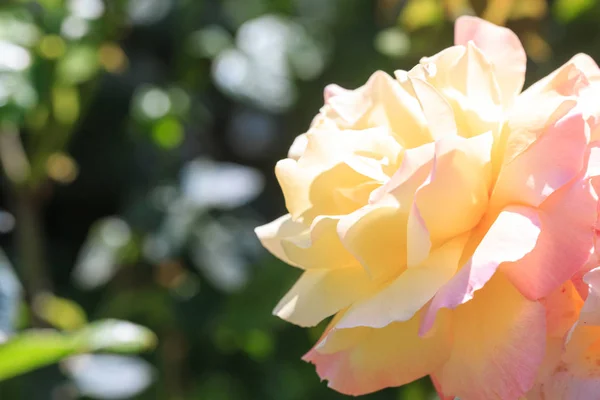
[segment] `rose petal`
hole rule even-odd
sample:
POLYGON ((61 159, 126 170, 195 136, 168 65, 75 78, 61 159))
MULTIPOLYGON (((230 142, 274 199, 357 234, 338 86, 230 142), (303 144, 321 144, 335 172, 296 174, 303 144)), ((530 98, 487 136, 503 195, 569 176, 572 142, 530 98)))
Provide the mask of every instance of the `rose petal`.
POLYGON ((534 249, 540 232, 540 224, 537 212, 530 208, 519 206, 511 206, 502 211, 491 226, 477 247, 469 262, 445 285, 435 295, 426 312, 420 332, 424 334, 429 331, 436 317, 437 312, 442 308, 455 308, 473 298, 474 292, 482 288, 495 273, 500 264, 517 262, 534 249))
POLYGON ((358 266, 335 269, 318 269, 305 271, 291 289, 282 299, 276 307, 273 314, 287 321, 303 327, 314 326, 326 318, 351 305, 354 301, 367 296, 376 288, 375 283, 369 278, 364 269, 358 266))
MULTIPOLYGON (((577 291, 580 297, 585 301, 589 293, 589 286, 585 283, 583 279, 586 274, 593 269, 597 267, 600 263, 598 260, 598 255, 595 249, 591 250, 590 258, 584 267, 573 275, 570 279, 577 291)), ((596 231, 596 239, 598 235, 596 231)))
POLYGON ((564 339, 569 330, 571 329, 577 320, 580 310, 584 303, 575 286, 569 279, 562 286, 555 290, 546 297, 539 301, 546 308, 547 331, 547 335, 552 338, 557 338, 564 339))
POLYGON ((287 259, 304 269, 333 268, 341 268, 356 265, 356 261, 352 255, 344 248, 337 234, 337 227, 340 217, 326 216, 318 216, 313 222, 310 229, 294 236, 288 237, 281 241, 281 246, 287 259))
POLYGON ((583 301, 574 284, 569 281, 543 301, 547 315, 549 334, 561 335, 558 343, 549 342, 548 353, 539 374, 536 387, 527 396, 527 400, 555 400, 570 399, 581 400, 595 398, 600 388, 600 329, 598 315, 600 281, 600 267, 587 272, 584 278, 589 287, 589 294, 582 309, 583 301), (564 334, 570 330, 568 337, 564 334), (578 319, 577 314, 581 310, 578 319))
POLYGON ((468 139, 457 137, 448 138, 437 141, 435 157, 429 180, 425 182, 416 191, 414 201, 429 233, 433 245, 437 244, 468 231, 477 225, 486 211, 491 183, 491 154, 493 139, 491 132, 468 139), (443 199, 443 207, 440 207, 440 199, 443 199))
POLYGON ((472 138, 448 137, 429 145, 407 150, 400 168, 387 183, 371 195, 370 201, 375 204, 389 194, 396 199, 400 213, 407 213, 407 267, 417 266, 428 256, 431 246, 439 244, 474 227, 485 213, 491 182, 491 151, 493 140, 492 134, 489 132, 472 138), (439 206, 439 199, 444 197, 444 207, 439 206))
POLYGON ((584 72, 584 73, 589 80, 596 81, 600 79, 600 69, 594 59, 588 55, 583 53, 579 53, 571 58, 570 62, 576 65, 578 69, 584 72))
POLYGON ((406 260, 407 264, 407 268, 412 268, 418 266, 429 257, 432 245, 430 233, 424 220, 416 203, 413 203, 407 221, 407 256, 406 260))
POLYGON ((527 300, 501 274, 497 274, 475 296, 473 300, 455 309, 452 314, 454 340, 450 357, 441 369, 434 374, 446 394, 466 399, 491 400, 517 400, 533 386, 536 375, 545 353, 545 310, 541 304, 527 300))
POLYGON ((449 332, 450 326, 448 318, 441 318, 436 325, 435 333, 425 338, 420 338, 417 333, 419 324, 420 315, 415 315, 410 321, 394 323, 380 329, 368 328, 364 327, 347 329, 331 329, 311 351, 305 355, 303 359, 316 365, 318 375, 323 379, 329 380, 328 386, 342 393, 352 395, 362 395, 389 387, 400 386, 420 378, 441 366, 446 359, 449 352, 451 336, 449 332))
POLYGON ((336 96, 352 95, 351 94, 352 90, 349 90, 342 87, 336 84, 330 84, 325 87, 323 95, 325 103, 328 103, 330 99, 336 96))
MULTIPOLYGON (((530 96, 534 93, 537 94, 550 91, 555 91, 559 88, 565 88, 569 86, 564 86, 565 78, 577 78, 572 71, 576 70, 582 73, 587 80, 595 80, 600 79, 600 70, 594 60, 586 54, 581 53, 574 56, 567 62, 545 77, 530 86, 527 90, 523 92, 523 95, 530 96)), ((572 90, 557 90, 565 95, 569 95, 576 94, 575 88, 578 86, 571 85, 572 90)))
POLYGON ((323 131, 313 130, 306 134, 308 142, 305 151, 297 161, 289 158, 278 162, 275 169, 276 175, 282 189, 288 209, 293 219, 304 218, 308 224, 318 215, 335 215, 349 213, 367 203, 369 193, 357 202, 343 195, 340 190, 357 187, 362 184, 373 181, 373 177, 383 178, 382 168, 395 164, 401 149, 387 129, 381 128, 361 131, 323 131), (371 164, 360 163, 360 170, 355 169, 351 160, 357 157, 376 157, 379 162, 371 164), (369 166, 377 169, 373 171, 363 168, 369 166))
POLYGON ((533 388, 529 391, 525 397, 528 400, 547 400, 553 397, 546 397, 544 385, 548 378, 552 376, 556 368, 559 364, 564 348, 564 338, 556 338, 548 336, 546 340, 546 353, 538 372, 536 379, 536 383, 533 388))
POLYGON ((513 133, 508 139, 508 143, 504 152, 504 162, 508 163, 538 139, 538 137, 570 112, 574 114, 578 112, 590 124, 592 129, 600 128, 593 118, 588 117, 597 112, 594 99, 597 95, 590 84, 590 79, 593 79, 595 64, 588 56, 580 55, 573 58, 568 62, 544 78, 534 84, 519 96, 509 116, 509 125, 513 133), (594 69, 590 67, 590 62, 594 65, 594 69), (530 107, 533 103, 536 107, 530 107), (577 110, 572 109, 577 106, 577 110))
POLYGON ((536 247, 517 264, 509 264, 502 267, 503 271, 524 296, 530 299, 538 299, 546 296, 559 287, 585 265, 589 257, 594 244, 594 227, 597 216, 598 197, 588 180, 576 180, 560 189, 548 198, 540 207, 540 216, 541 230, 536 247))
POLYGON ((370 196, 369 203, 373 204, 380 201, 389 194, 393 195, 401 206, 408 212, 409 206, 413 201, 415 191, 423 184, 430 174, 436 149, 436 145, 433 142, 416 148, 406 150, 400 166, 388 181, 380 188, 374 191, 370 196))
POLYGON ((583 400, 596 399, 600 390, 600 327, 592 326, 581 326, 573 335, 561 359, 557 362, 552 374, 545 380, 541 382, 533 393, 527 396, 527 400, 583 400))
MULTIPOLYGON (((581 114, 573 113, 562 118, 554 125, 550 127, 517 156, 502 167, 491 201, 496 206, 519 203, 537 207, 549 196, 575 177, 582 170, 589 138, 589 131, 581 114)), ((512 133, 516 135, 536 135, 532 132, 521 131, 512 133)))
POLYGON ((298 160, 304 153, 308 144, 308 139, 306 134, 301 134, 295 138, 288 152, 288 158, 298 160))
POLYGON ((588 148, 589 153, 587 163, 586 173, 585 177, 595 177, 600 176, 600 142, 597 141, 590 144, 588 148))
POLYGON ((462 16, 457 19, 455 25, 455 45, 467 45, 469 41, 473 41, 477 46, 494 65, 494 70, 504 104, 511 104, 514 99, 520 92, 525 80, 526 60, 526 54, 516 34, 507 28, 498 26, 479 18, 468 16, 462 16))
POLYGON ((595 268, 585 274, 584 280, 589 287, 589 293, 579 316, 579 320, 572 328, 567 338, 566 346, 561 346, 562 353, 558 359, 548 366, 552 368, 551 372, 542 376, 535 390, 532 394, 528 396, 528 400, 556 400, 569 399, 580 400, 596 398, 600 387, 600 314, 599 310, 600 300, 600 268, 595 268))
POLYGON ((455 400, 455 396, 445 396, 443 392, 443 390, 437 379, 433 376, 430 376, 431 380, 440 400, 455 400))
POLYGON ((338 233, 345 247, 360 263, 372 278, 381 281, 400 274, 406 267, 406 226, 407 216, 399 208, 397 204, 391 203, 380 204, 368 205, 342 218, 338 226, 338 233))
POLYGON ((379 291, 371 297, 357 302, 349 308, 337 324, 338 328, 351 328, 363 326, 377 328, 382 328, 394 322, 407 321, 415 315, 455 273, 465 245, 469 235, 462 235, 448 242, 431 253, 430 257, 417 267, 408 269, 387 286, 379 291))
POLYGON ((417 99, 385 72, 377 71, 372 75, 364 86, 354 91, 344 93, 336 90, 335 95, 327 97, 327 106, 323 112, 337 123, 341 128, 358 130, 376 127, 387 127, 393 132, 397 140, 406 148, 416 147, 428 142, 431 138, 424 117, 417 99))
POLYGON ((600 326, 600 268, 595 268, 584 275, 583 280, 589 287, 589 292, 580 314, 580 324, 587 325, 600 326))
POLYGON ((255 228, 255 232, 261 243, 268 251, 283 261, 294 266, 298 266, 287 257, 281 244, 284 239, 298 235, 307 230, 307 226, 299 222, 292 221, 291 215, 287 214, 265 225, 255 228))
POLYGON ((465 137, 471 137, 490 131, 495 135, 499 132, 503 122, 503 114, 505 106, 502 101, 498 85, 493 72, 493 66, 481 51, 470 41, 466 46, 456 46, 446 49, 431 57, 424 57, 419 64, 408 72, 408 76, 425 80, 439 92, 445 98, 452 108, 459 135, 465 137))
POLYGON ((457 127, 454 115, 453 109, 444 97, 431 85, 423 79, 410 77, 406 71, 396 71, 395 76, 406 89, 413 94, 418 101, 425 117, 432 141, 445 137, 457 135, 457 127))
MULTIPOLYGON (((574 58, 549 75, 534 84, 519 96, 515 105, 512 109, 509 116, 509 124, 511 131, 520 133, 516 135, 511 135, 506 149, 505 162, 509 162, 538 138, 541 132, 556 124, 558 120, 568 114, 577 105, 580 112, 584 112, 588 104, 594 103, 584 98, 590 94, 593 98, 593 93, 589 90, 590 86, 589 78, 582 68, 589 69, 578 57, 574 58), (536 107, 530 107, 533 103, 536 107)), ((583 117, 587 118, 587 114, 583 117)))

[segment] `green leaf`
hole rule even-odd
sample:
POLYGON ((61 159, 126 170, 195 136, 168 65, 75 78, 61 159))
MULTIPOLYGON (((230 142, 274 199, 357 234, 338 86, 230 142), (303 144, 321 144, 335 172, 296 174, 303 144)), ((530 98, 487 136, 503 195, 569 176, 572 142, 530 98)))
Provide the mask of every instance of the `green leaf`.
POLYGON ((0 346, 0 381, 59 361, 69 356, 84 353, 102 351, 125 353, 137 353, 154 347, 156 343, 156 336, 148 329, 130 322, 114 320, 106 320, 93 323, 78 331, 71 333, 63 333, 53 330, 29 330, 15 336, 0 346))
POLYGON ((126 321, 114 320, 106 320, 93 323, 77 333, 75 336, 81 348, 84 348, 88 351, 105 351, 121 353, 137 353, 152 348, 156 345, 157 339, 153 332, 146 328, 126 321))
POLYGON ((557 0, 552 7, 552 12, 555 18, 560 21, 564 23, 572 21, 594 6, 595 2, 594 0, 557 0))
POLYGON ((84 309, 73 301, 55 296, 50 294, 43 294, 36 297, 34 304, 34 308, 37 315, 55 327, 62 330, 71 330, 83 327, 87 323, 87 318, 84 309))
POLYGON ((14 337, 0 346, 0 381, 40 367, 51 364, 59 360, 76 352, 77 347, 73 338, 63 335, 56 331, 28 331, 14 337))

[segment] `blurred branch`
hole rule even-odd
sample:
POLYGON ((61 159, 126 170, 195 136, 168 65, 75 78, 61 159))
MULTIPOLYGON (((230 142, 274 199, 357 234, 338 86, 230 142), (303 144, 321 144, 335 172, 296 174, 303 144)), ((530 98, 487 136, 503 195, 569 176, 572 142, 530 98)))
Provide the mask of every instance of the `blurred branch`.
POLYGON ((184 386, 184 370, 183 363, 185 359, 186 352, 185 345, 185 337, 176 330, 172 330, 164 334, 162 349, 162 356, 164 371, 165 386, 167 396, 171 399, 175 400, 184 398, 185 389, 184 386))
MULTIPOLYGON (((44 260, 43 237, 39 212, 40 212, 35 189, 28 184, 31 176, 31 170, 18 129, 13 124, 5 123, 0 134, 0 163, 9 182, 12 196, 14 210, 16 217, 16 244, 19 269, 22 276, 28 300, 31 305, 36 297, 49 290, 51 286, 44 260)), ((42 325, 34 317, 35 325, 42 325)))
POLYGON ((15 185, 24 185, 30 174, 30 166, 17 128, 11 124, 6 123, 3 127, 0 133, 0 162, 5 173, 10 182, 15 185))
MULTIPOLYGON (((16 216, 16 245, 20 270, 25 288, 28 303, 32 304, 38 296, 45 294, 51 290, 51 281, 48 273, 44 255, 43 233, 40 212, 40 204, 35 192, 30 188, 26 187, 22 187, 14 189, 14 208, 16 216)), ((35 324, 40 325, 39 321, 35 324)), ((33 321, 37 321, 36 317, 33 321)))

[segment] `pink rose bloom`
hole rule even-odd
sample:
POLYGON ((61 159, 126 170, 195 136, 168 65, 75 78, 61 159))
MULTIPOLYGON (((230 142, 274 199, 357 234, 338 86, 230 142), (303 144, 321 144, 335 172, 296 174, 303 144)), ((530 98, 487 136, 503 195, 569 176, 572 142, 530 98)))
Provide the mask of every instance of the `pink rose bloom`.
POLYGON ((600 173, 599 130, 600 101, 595 100, 600 71, 590 57, 581 54, 521 94, 526 68, 526 55, 514 32, 473 17, 461 17, 456 24, 454 46, 423 60, 410 71, 396 71, 395 78, 377 71, 362 88, 349 91, 333 84, 325 89, 325 104, 307 132, 295 140, 288 158, 277 162, 276 171, 289 214, 255 230, 268 251, 304 272, 274 310, 275 315, 300 326, 313 326, 333 315, 324 335, 303 358, 316 365, 317 373, 332 388, 345 394, 358 395, 405 384, 430 374, 441 398, 469 400, 509 399, 592 399, 600 389, 600 270, 592 270, 598 202, 593 180, 600 173))

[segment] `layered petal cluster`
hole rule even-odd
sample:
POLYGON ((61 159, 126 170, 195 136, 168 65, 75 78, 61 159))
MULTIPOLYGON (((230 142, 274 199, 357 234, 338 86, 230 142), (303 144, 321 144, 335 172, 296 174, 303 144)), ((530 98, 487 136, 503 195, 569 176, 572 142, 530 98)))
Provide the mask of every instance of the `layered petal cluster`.
POLYGON ((328 327, 304 359, 316 365, 318 375, 337 391, 358 396, 430 375, 442 398, 469 400, 503 399, 586 399, 600 387, 600 271, 595 269, 594 248, 598 215, 597 177, 600 173, 600 102, 595 101, 600 71, 592 59, 580 54, 521 94, 525 78, 526 55, 514 32, 473 17, 461 17, 455 25, 455 45, 423 60, 410 71, 396 71, 393 77, 377 71, 364 86, 351 91, 332 84, 325 89, 325 104, 307 132, 296 139, 287 158, 278 162, 276 172, 289 214, 255 230, 266 249, 287 263, 303 270, 302 275, 276 307, 274 314, 299 326, 313 326, 333 315, 328 327))

